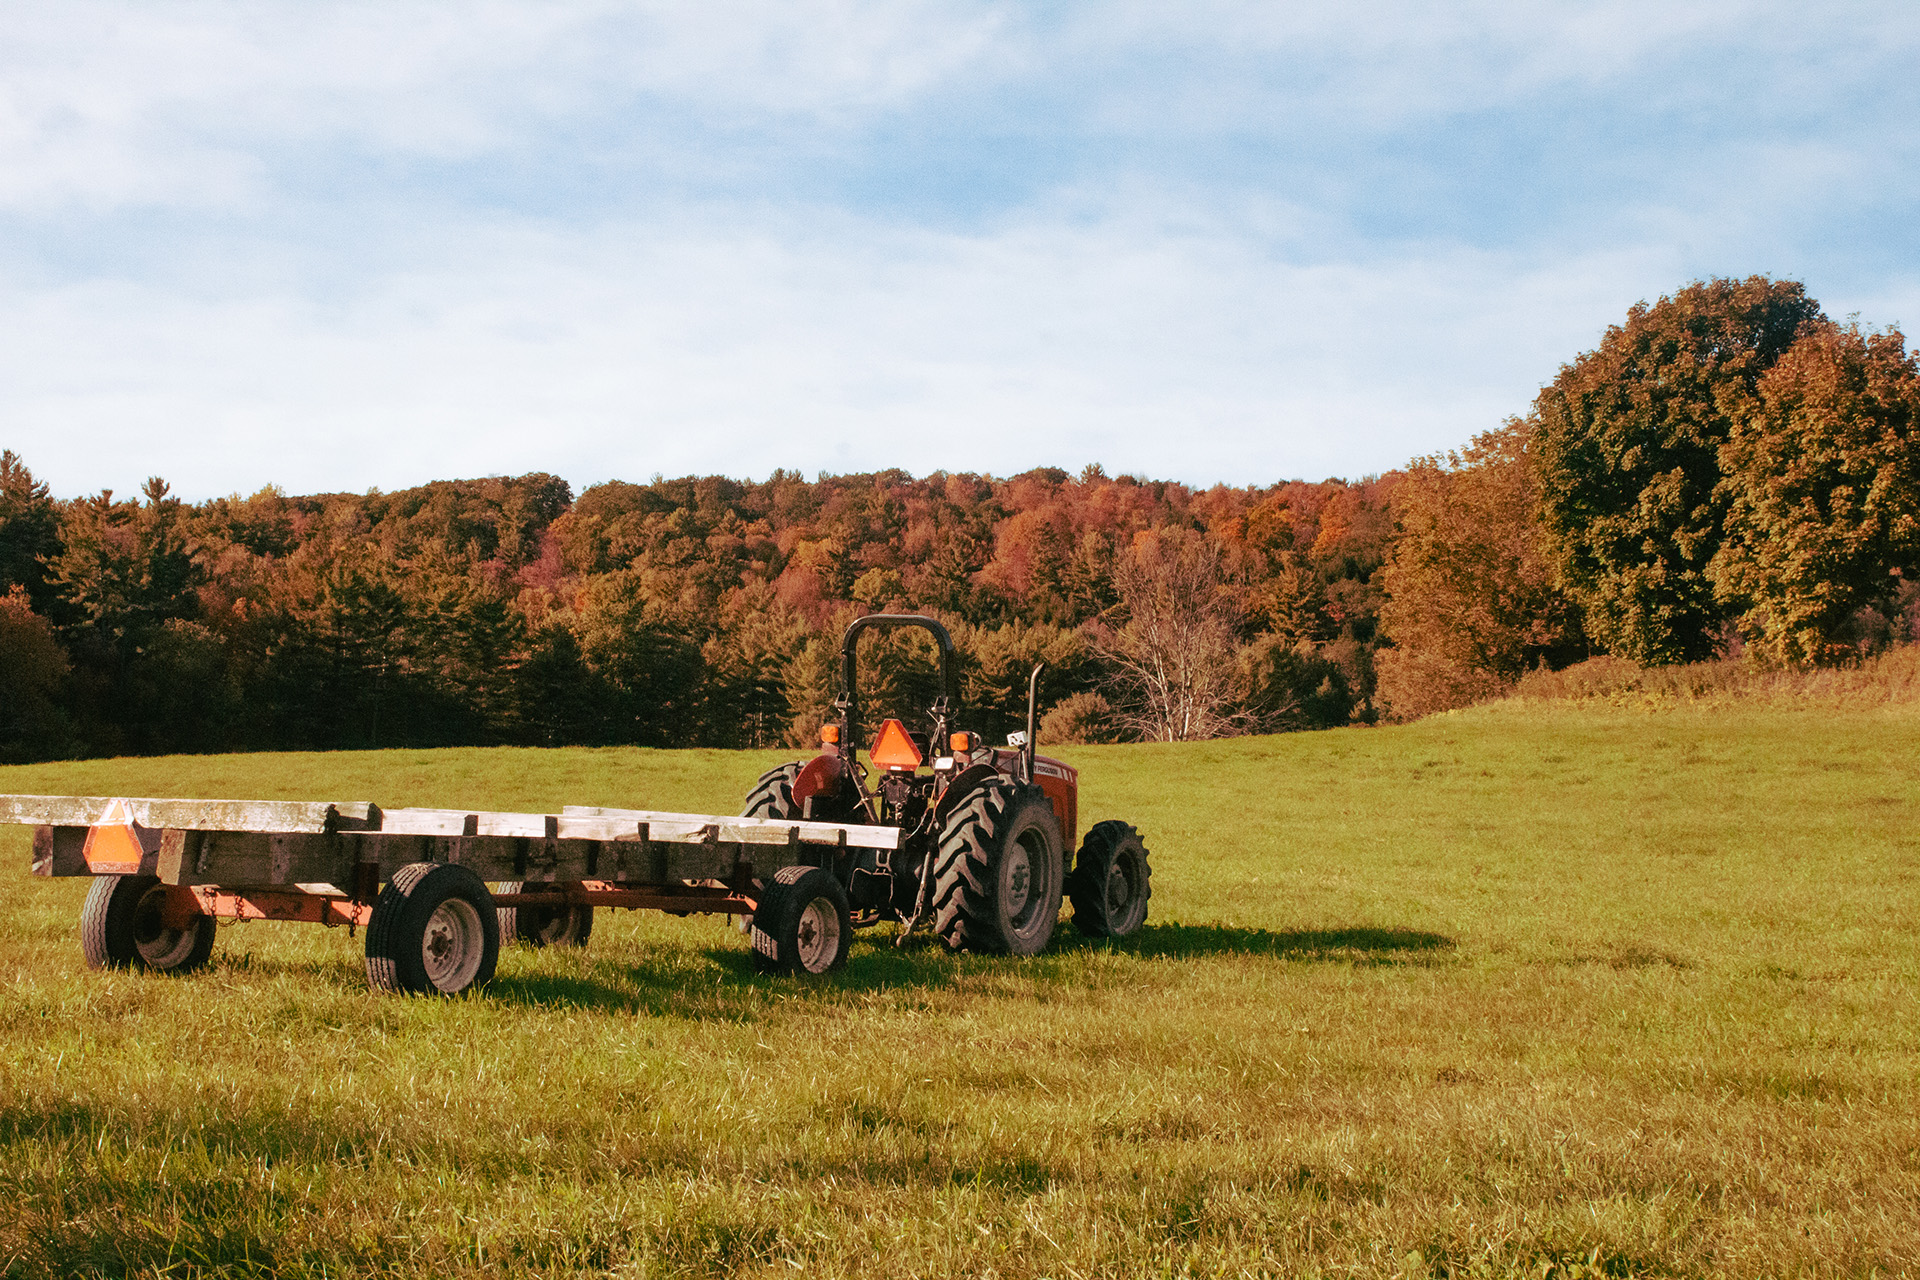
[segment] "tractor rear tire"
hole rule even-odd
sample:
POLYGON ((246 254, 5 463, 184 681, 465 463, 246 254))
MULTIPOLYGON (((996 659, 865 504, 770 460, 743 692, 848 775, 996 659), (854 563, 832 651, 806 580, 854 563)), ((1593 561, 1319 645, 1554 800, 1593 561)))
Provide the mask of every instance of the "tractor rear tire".
POLYGON ((792 788, 803 767, 801 762, 790 762, 762 774, 747 797, 740 816, 778 820, 791 820, 800 818, 799 806, 793 801, 792 788))
POLYGON ((1094 938, 1120 938, 1136 933, 1146 919, 1148 900, 1151 896, 1149 854, 1135 828, 1124 822, 1109 820, 1093 825, 1084 839, 1067 885, 1073 906, 1073 923, 1083 935, 1094 938))
POLYGON ((812 866, 792 865, 779 869, 766 885, 752 920, 749 936, 754 949, 756 968, 767 973, 818 975, 840 968, 845 962, 853 933, 846 891, 830 871, 812 866))
POLYGON ((941 832, 933 872, 934 930, 952 950, 1030 956, 1046 948, 1058 922, 1063 890, 1063 842, 1053 806, 1041 788, 990 779, 948 813, 941 832))
MULTIPOLYGON (((556 947, 585 947, 590 939, 595 909, 589 905, 574 906, 504 906, 497 908, 500 943, 503 947, 517 942, 533 948, 556 947)), ((497 891, 503 894, 519 893, 527 889, 523 882, 504 882, 497 891)), ((533 892, 553 886, 536 883, 533 892)))
POLYGON ((374 989, 425 995, 457 995, 486 986, 494 977, 499 947, 498 915, 489 890, 472 870, 457 864, 413 863, 398 870, 374 904, 366 935, 366 970, 374 989))
POLYGON ((216 922, 212 916, 199 915, 181 929, 167 929, 161 919, 168 889, 155 876, 113 875, 95 877, 82 910, 81 939, 85 960, 92 968, 125 968, 182 974, 203 967, 208 961, 215 938, 216 922))

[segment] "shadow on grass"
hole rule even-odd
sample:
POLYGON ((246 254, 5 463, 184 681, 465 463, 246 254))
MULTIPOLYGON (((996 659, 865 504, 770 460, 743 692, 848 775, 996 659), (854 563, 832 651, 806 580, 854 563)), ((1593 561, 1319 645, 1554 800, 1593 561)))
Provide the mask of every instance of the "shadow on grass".
POLYGON ((528 1005, 571 1006, 704 1020, 718 1018, 753 1020, 764 1014, 770 1001, 796 996, 808 998, 900 988, 938 989, 953 986, 961 972, 961 959, 916 939, 905 948, 894 948, 890 934, 858 940, 846 966, 831 975, 807 978, 766 974, 757 970, 752 951, 731 947, 704 948, 676 962, 666 958, 657 963, 645 956, 595 957, 574 974, 520 973, 498 976, 486 990, 489 1000, 528 1005), (687 959, 697 957, 697 971, 688 969, 687 959))
MULTIPOLYGON (((915 937, 905 948, 894 947, 891 933, 870 934, 858 942, 844 969, 821 980, 759 974, 751 952, 735 948, 705 950, 705 980, 670 966, 599 959, 579 974, 524 973, 498 977, 488 989, 488 998, 526 1005, 560 1005, 696 1018, 755 1018, 767 996, 860 993, 902 988, 943 989, 984 971, 1035 964, 1015 958, 954 956, 930 937, 915 937)), ((1065 924, 1039 962, 1103 951, 1149 959, 1184 959, 1239 955, 1358 965, 1432 964, 1455 949, 1454 939, 1438 933, 1390 927, 1276 931, 1216 925, 1150 924, 1126 939, 1087 939, 1065 924)), ((1069 975, 1051 967, 1042 971, 1056 980, 1070 980, 1069 975)))
MULTIPOLYGON (((821 999, 899 989, 942 990, 986 976, 1021 974, 1043 983, 1073 983, 1073 960, 1098 953, 1171 960, 1232 956, 1265 956, 1294 961, 1359 965, 1426 965, 1440 962, 1456 948, 1450 936, 1405 928, 1377 926, 1281 931, 1212 924, 1150 923, 1126 939, 1088 939, 1064 921, 1046 952, 1030 960, 991 956, 955 956, 925 933, 896 948, 890 926, 858 936, 845 969, 821 979, 766 975, 756 970, 753 953, 742 946, 608 948, 525 965, 503 951, 501 971, 480 998, 511 1006, 579 1009, 695 1020, 754 1021, 767 1014, 772 1003, 791 998, 821 999)), ((336 993, 365 992, 364 968, 355 957, 283 958, 260 952, 216 954, 213 965, 231 978, 291 976, 336 993)))
POLYGON ((1149 958, 1190 958, 1229 955, 1269 955, 1289 959, 1374 964, 1427 964, 1455 948, 1454 940, 1446 935, 1398 927, 1356 927, 1332 929, 1275 931, 1232 926, 1149 923, 1126 939, 1089 939, 1079 936, 1069 925, 1063 927, 1064 940, 1054 946, 1063 951, 1098 949, 1149 958))

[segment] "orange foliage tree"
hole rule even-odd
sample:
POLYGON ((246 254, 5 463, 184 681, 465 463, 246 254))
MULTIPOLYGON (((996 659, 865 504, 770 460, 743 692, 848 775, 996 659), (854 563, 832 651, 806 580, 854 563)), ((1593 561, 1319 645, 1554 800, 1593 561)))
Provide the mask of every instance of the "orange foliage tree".
POLYGON ((1537 483, 1529 455, 1530 432, 1527 423, 1513 419, 1500 430, 1483 434, 1461 453, 1419 459, 1410 465, 1394 491, 1392 505, 1397 532, 1382 577, 1386 599, 1380 621, 1393 646, 1376 654, 1382 700, 1396 718, 1406 719, 1470 704, 1504 693, 1530 667, 1544 660, 1557 664, 1576 653, 1581 643, 1576 609, 1557 585, 1537 515, 1537 483))
POLYGON ((1809 327, 1759 383, 1757 400, 1737 421, 1720 455, 1728 506, 1726 537, 1711 566, 1722 601, 1739 611, 1739 624, 1757 655, 1779 664, 1833 663, 1857 656, 1858 649, 1842 632, 1863 606, 1888 610, 1920 559, 1920 368, 1898 331, 1873 333, 1829 323, 1809 327))

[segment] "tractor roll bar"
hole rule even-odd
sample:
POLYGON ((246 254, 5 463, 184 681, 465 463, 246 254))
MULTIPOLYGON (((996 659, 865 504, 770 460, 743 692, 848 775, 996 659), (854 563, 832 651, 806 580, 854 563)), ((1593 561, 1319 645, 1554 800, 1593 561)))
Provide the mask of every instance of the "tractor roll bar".
POLYGON ((842 749, 850 760, 858 746, 858 702, 856 672, 857 642, 860 633, 872 627, 886 628, 915 627, 928 631, 935 639, 939 648, 942 684, 946 706, 942 715, 943 720, 957 709, 960 701, 953 640, 945 627, 935 619, 922 614, 869 614, 854 620, 845 633, 843 641, 843 695, 846 740, 842 749))

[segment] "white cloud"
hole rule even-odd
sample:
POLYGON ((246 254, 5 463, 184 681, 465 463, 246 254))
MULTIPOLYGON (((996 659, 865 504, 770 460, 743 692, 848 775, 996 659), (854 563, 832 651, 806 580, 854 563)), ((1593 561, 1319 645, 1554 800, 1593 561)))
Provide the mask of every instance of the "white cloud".
POLYGON ((1631 304, 1706 273, 1802 273, 1833 313, 1920 323, 1920 272, 1899 229, 1838 244, 1825 228, 1852 207, 1912 208, 1911 140, 1874 114, 1829 108, 1876 94, 1906 104, 1920 9, 1860 2, 1817 29, 1780 2, 1384 5, 1358 19, 1335 7, 1215 1, 1044 12, 1010 4, 796 0, 789 4, 367 0, 274 6, 191 0, 64 0, 0 13, 0 209, 14 232, 0 256, 0 438, 67 493, 164 474, 182 490, 395 486, 438 476, 549 468, 580 482, 658 472, 1104 465, 1202 482, 1377 471, 1495 425, 1631 304), (1596 154, 1546 147, 1547 175, 1510 167, 1433 220, 1381 173, 1459 186, 1457 173, 1420 170, 1429 136, 1453 127, 1459 154, 1539 126, 1571 103, 1596 154), (950 218, 972 195, 965 165, 1002 158, 1017 177, 950 218), (1617 189, 1549 182, 1585 165, 1631 171, 1617 189), (976 150, 941 173, 943 128, 976 150), (857 193, 929 171, 928 191, 857 193), (1838 263, 1844 291, 1810 273, 1838 263), (871 141, 904 119, 906 140, 871 141), (1791 130, 1752 124, 1778 110, 1791 130))
POLYGON ((589 243, 471 226, 423 269, 326 309, 271 296, 194 300, 125 283, 80 285, 25 295, 0 328, 0 407, 14 448, 65 492, 162 473, 195 495, 276 482, 296 489, 386 487, 442 476, 548 468, 580 481, 694 471, 763 475, 769 468, 963 470, 1086 463, 1204 482, 1374 471, 1455 443, 1519 410, 1561 357, 1594 336, 1537 318, 1620 313, 1631 300, 1622 277, 1660 278, 1670 264, 1602 257, 1544 270, 1489 255, 1309 268, 1276 261, 1197 219, 1179 236, 1150 223, 1033 224, 978 238, 901 232, 874 225, 781 224, 716 232, 691 221, 646 241, 611 232, 589 243))
POLYGON ((458 5, 390 0, 280 5, 65 0, 13 6, 0 19, 0 207, 35 210, 74 203, 95 208, 137 203, 211 208, 264 197, 256 178, 288 148, 336 143, 399 157, 470 157, 528 144, 553 123, 601 115, 634 98, 654 95, 718 117, 815 116, 882 107, 962 69, 988 45, 999 22, 991 11, 923 3, 804 0, 779 5, 582 2, 559 4, 482 0, 458 5))

